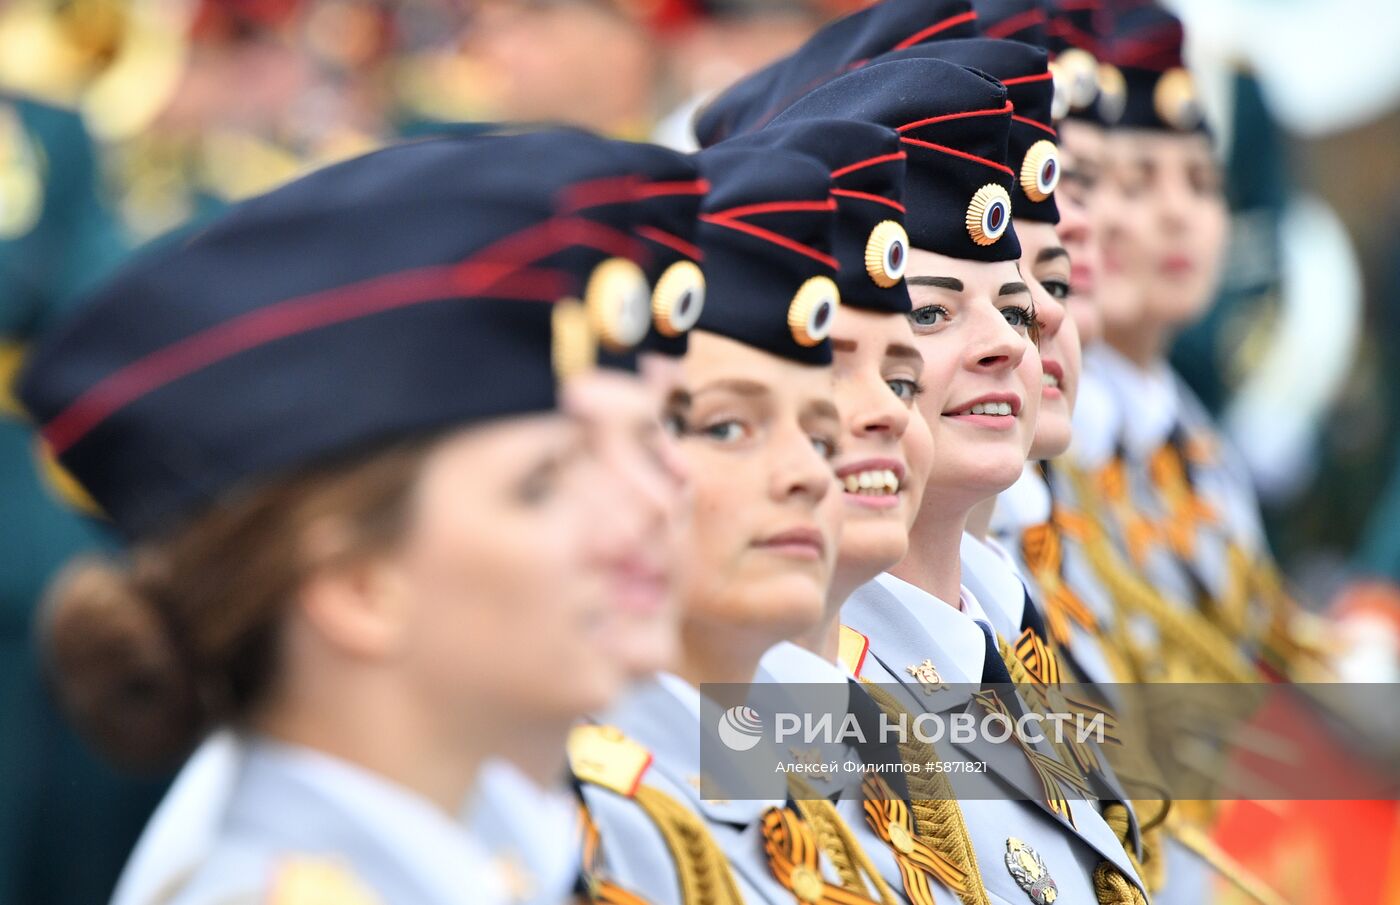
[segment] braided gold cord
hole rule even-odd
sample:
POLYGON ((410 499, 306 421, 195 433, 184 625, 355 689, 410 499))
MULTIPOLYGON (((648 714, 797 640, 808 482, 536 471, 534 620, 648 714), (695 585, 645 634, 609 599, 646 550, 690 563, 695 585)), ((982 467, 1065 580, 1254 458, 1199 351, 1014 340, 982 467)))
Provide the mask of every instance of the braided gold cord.
POLYGON ((1104 861, 1094 870, 1093 881, 1096 898, 1099 905, 1147 905, 1147 898, 1139 887, 1130 880, 1115 866, 1108 861, 1104 861))
MULTIPOLYGON (((962 905, 990 905, 973 846, 960 805, 956 799, 947 776, 940 772, 921 771, 906 774, 911 796, 910 807, 916 823, 916 834, 920 841, 945 858, 967 877, 966 888, 957 893, 962 905)), ((934 746, 910 735, 898 744, 903 762, 923 764, 939 760, 934 746)), ((904 708, 890 693, 867 679, 861 678, 862 685, 884 712, 896 718, 905 713, 904 708)))
POLYGON ((864 896, 869 896, 868 888, 861 879, 862 874, 874 888, 876 896, 883 905, 895 905, 896 900, 893 892, 876 868, 832 803, 824 798, 795 799, 797 806, 803 817, 815 829, 819 845, 835 866, 843 881, 843 886, 852 892, 864 896))
MULTIPOLYGON (((1060 682, 1048 683, 1036 679, 1022 659, 1006 640, 998 637, 998 651, 1013 682, 1021 693, 1026 706, 1044 716, 1049 712, 1049 702, 1042 688, 1048 684, 1058 686, 1060 682)), ((1089 773, 1102 769, 1102 764, 1093 747, 1086 742, 1058 741, 1047 738, 1046 742, 1065 764, 1074 766, 1087 782, 1089 773)))
MULTIPOLYGON (((1219 629, 1193 608, 1175 606, 1163 598, 1152 586, 1132 572, 1111 549, 1106 533, 1097 525, 1089 528, 1079 542, 1097 576, 1103 581, 1121 617, 1133 614, 1146 616, 1159 631, 1158 642, 1147 663, 1142 664, 1144 671, 1153 664, 1166 670, 1165 678, 1176 681, 1243 683, 1258 681, 1258 673, 1219 629)), ((1082 498, 1088 490, 1084 476, 1071 472, 1077 495, 1082 498)), ((1150 682, 1155 676, 1146 670, 1138 679, 1150 682)))
POLYGON ((789 786, 794 804, 802 818, 811 828, 819 849, 826 855, 840 878, 842 887, 853 893, 865 893, 858 870, 850 853, 845 846, 836 825, 839 816, 818 807, 818 798, 815 792, 790 775, 789 786))
POLYGON ((709 833, 700 817, 680 802, 663 792, 647 786, 641 786, 632 798, 659 830, 674 859, 683 905, 743 905, 743 900, 725 855, 709 833))
POLYGON ((1131 829, 1128 808, 1117 802, 1105 806, 1102 816, 1122 845, 1127 856, 1148 889, 1154 893, 1160 891, 1165 879, 1165 866, 1161 860, 1160 843, 1161 827, 1142 831, 1142 843, 1143 857, 1139 860, 1128 841, 1131 829))

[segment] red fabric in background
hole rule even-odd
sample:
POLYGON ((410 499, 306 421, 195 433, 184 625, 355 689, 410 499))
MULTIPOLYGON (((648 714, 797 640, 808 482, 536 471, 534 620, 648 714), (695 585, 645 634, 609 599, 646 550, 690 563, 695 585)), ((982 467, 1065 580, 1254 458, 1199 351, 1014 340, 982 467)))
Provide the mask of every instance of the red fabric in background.
MULTIPOLYGON (((1215 841, 1255 875, 1290 902, 1300 905, 1400 905, 1400 801, 1335 801, 1309 801, 1225 802, 1215 829, 1215 841)), ((1239 893, 1224 889, 1219 896, 1222 903, 1234 903, 1239 893)))

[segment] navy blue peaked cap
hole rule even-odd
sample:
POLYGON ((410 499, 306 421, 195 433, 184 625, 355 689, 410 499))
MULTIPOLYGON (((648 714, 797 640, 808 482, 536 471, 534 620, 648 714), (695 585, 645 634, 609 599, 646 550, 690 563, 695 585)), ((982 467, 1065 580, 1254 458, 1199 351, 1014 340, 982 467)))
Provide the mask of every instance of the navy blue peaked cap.
POLYGON ((1047 47, 1053 56, 1058 56, 1069 50, 1083 50, 1096 60, 1102 56, 1101 38, 1102 20, 1104 13, 1102 0, 1048 0, 1047 47))
POLYGON ((694 133, 702 147, 760 128, 803 95, 839 75, 865 65, 873 56, 932 40, 977 36, 976 15, 969 0, 884 0, 827 24, 794 53, 739 81, 708 104, 697 116, 694 133))
POLYGON ((1099 65, 1104 53, 1102 41, 1105 14, 1101 0, 1048 0, 1047 48, 1051 55, 1051 68, 1056 85, 1055 119, 1067 117, 1097 125, 1104 124, 1098 112, 1099 80, 1099 65))
POLYGON ((1011 223, 1010 196, 1014 173, 1006 162, 1012 109, 1004 86, 984 73, 938 59, 907 59, 873 64, 839 77, 806 96, 775 119, 775 124, 816 117, 860 119, 895 129, 908 156, 904 193, 905 223, 912 246, 953 257, 978 261, 1018 260, 1021 251, 1011 223))
MULTIPOLYGON (((637 349, 677 357, 685 355, 687 330, 696 323, 705 298, 705 283, 699 263, 702 255, 694 240, 698 214, 708 183, 699 175, 698 164, 692 156, 653 144, 604 139, 578 132, 590 141, 608 141, 611 151, 607 161, 611 169, 595 179, 576 184, 562 193, 561 210, 589 217, 619 209, 632 219, 632 229, 645 251, 645 274, 652 287, 653 325, 637 349)), ((559 130, 569 135, 574 130, 559 130)))
POLYGON ((1179 19, 1156 4, 1124 1, 1109 6, 1103 20, 1109 28, 1103 39, 1106 64, 1100 68, 1098 115, 1107 125, 1176 133, 1205 133, 1206 125, 1194 82, 1183 61, 1184 29, 1179 19))
POLYGON ((1053 125, 1052 110, 1055 89, 1045 50, 1023 42, 983 38, 938 42, 919 46, 880 57, 875 62, 917 58, 940 59, 984 72, 1002 83, 1013 106, 1007 156, 1009 165, 1016 173, 1012 189, 1012 211, 1014 217, 1040 222, 1058 223, 1059 215, 1054 196, 1060 174, 1057 133, 1053 125))
POLYGON ((545 138, 449 138, 396 146, 321 170, 238 205, 184 241, 160 243, 127 265, 93 295, 75 318, 37 349, 21 381, 20 396, 51 451, 127 535, 140 536, 171 530, 184 518, 247 484, 413 435, 427 434, 496 417, 551 410, 559 378, 591 362, 599 335, 640 337, 649 322, 646 283, 633 259, 639 246, 619 216, 608 222, 558 214, 558 198, 579 171, 606 169, 610 152, 605 141, 556 141, 553 168, 503 166, 535 154, 545 138))
POLYGON ((908 239, 903 224, 905 210, 903 199, 906 154, 896 133, 889 128, 857 120, 809 119, 775 124, 725 143, 723 147, 761 147, 782 148, 814 157, 832 172, 832 195, 836 203, 832 250, 840 266, 836 279, 842 304, 879 312, 907 314, 913 309, 903 277, 907 261, 908 239))
MULTIPOLYGON (((521 156, 514 167, 561 167, 571 176, 580 167, 589 175, 560 193, 560 212, 606 221, 611 217, 627 218, 643 252, 643 269, 652 288, 653 325, 636 349, 679 357, 686 353, 686 332, 699 316, 704 303, 704 278, 699 267, 700 251, 694 236, 701 201, 708 188, 692 156, 642 141, 609 140, 578 129, 553 129, 545 134, 575 143, 606 144, 607 154, 559 164, 555 147, 536 147, 536 156, 521 156)), ((529 140, 521 136, 507 136, 512 142, 529 140)))
POLYGON ((1042 48, 1046 48, 1049 17, 1045 0, 974 0, 974 7, 977 14, 979 28, 983 37, 1018 41, 1042 48))
POLYGON ((720 145, 695 155, 711 188, 703 205, 698 235, 704 261, 708 295, 696 329, 719 334, 778 356, 805 364, 826 365, 833 359, 828 335, 840 297, 834 280, 838 266, 831 249, 836 206, 830 194, 830 170, 811 157, 779 149, 720 145))

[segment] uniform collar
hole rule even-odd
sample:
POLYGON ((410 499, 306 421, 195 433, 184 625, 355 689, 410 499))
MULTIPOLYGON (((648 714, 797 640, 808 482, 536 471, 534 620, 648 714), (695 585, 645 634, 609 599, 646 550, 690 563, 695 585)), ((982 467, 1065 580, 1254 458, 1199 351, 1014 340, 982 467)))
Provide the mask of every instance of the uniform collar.
MULTIPOLYGON (((756 680, 754 703, 759 711, 820 714, 830 714, 842 727, 851 714, 851 684, 844 668, 795 643, 779 642, 762 657, 756 680)), ((840 762, 861 754, 861 745, 819 738, 809 742, 799 736, 796 741, 789 742, 785 753, 793 760, 816 760, 822 763, 840 762)), ((861 777, 858 772, 839 773, 809 776, 811 791, 824 795, 844 794, 846 787, 858 793, 861 777)))
POLYGON ((1047 523, 1051 519, 1052 501, 1049 488, 1036 463, 1026 462, 1021 475, 1013 485, 998 495, 990 524, 989 534, 998 538, 1017 539, 1026 528, 1047 523))
POLYGON ((134 905, 164 899, 181 877, 190 875, 206 859, 217 841, 227 806, 234 790, 245 751, 241 739, 229 729, 215 733, 205 740, 185 764, 148 823, 124 868, 112 900, 112 905, 134 905))
POLYGON ((581 864, 581 842, 577 798, 563 787, 549 788, 538 785, 510 763, 497 759, 486 763, 481 772, 477 799, 467 811, 466 822, 474 836, 491 850, 498 862, 504 862, 520 874, 510 880, 527 884, 517 899, 542 902, 562 902, 569 898, 581 864))
POLYGON ((291 782, 334 806, 354 824, 366 829, 387 855, 402 865, 406 874, 414 877, 433 895, 432 902, 461 903, 508 901, 508 887, 488 853, 467 831, 460 822, 423 797, 365 769, 319 751, 260 737, 248 740, 245 775, 291 782))
POLYGON ((843 668, 806 648, 793 642, 783 641, 771 648, 762 657, 755 681, 794 684, 817 684, 830 685, 848 690, 847 674, 843 668))
MULTIPOLYGON (((742 826, 757 823, 768 808, 783 805, 783 800, 753 797, 729 799, 706 799, 701 796, 701 725, 717 726, 722 715, 719 706, 702 696, 697 688, 678 676, 661 672, 655 681, 642 684, 600 722, 614 726, 649 750, 653 757, 652 769, 660 771, 675 786, 684 792, 692 806, 707 819, 742 826)), ((729 771, 725 762, 705 763, 717 785, 728 790, 753 785, 744 779, 763 755, 747 752, 743 762, 729 771)), ((779 758, 774 752, 769 760, 777 764, 779 758)), ((766 738, 759 744, 770 744, 766 738)))
POLYGON ((1165 443, 1177 422, 1180 410, 1180 402, 1174 374, 1163 361, 1144 370, 1110 347, 1101 346, 1094 352, 1089 366, 1099 370, 1115 398, 1117 410, 1124 413, 1121 435, 1125 451, 1133 459, 1144 460, 1165 443))
POLYGON ((988 623, 995 632, 1005 637, 1013 638, 1019 635, 1024 614, 1025 588, 1014 568, 1000 553, 981 540, 965 533, 962 538, 960 553, 964 586, 973 593, 965 596, 965 604, 969 596, 979 604, 980 613, 967 609, 972 618, 988 623))
MULTIPOLYGON (((871 651, 894 670, 916 665, 929 658, 944 680, 951 683, 980 683, 985 647, 982 634, 972 616, 919 588, 885 572, 857 590, 842 608, 842 620, 870 638, 871 651)), ((972 596, 964 590, 964 598, 972 596)))
POLYGON ((1085 352, 1085 359, 1072 418, 1072 442, 1069 457, 1079 466, 1088 470, 1095 470, 1107 464, 1116 453, 1122 429, 1123 414, 1104 374, 1095 365, 1096 349, 1085 352))

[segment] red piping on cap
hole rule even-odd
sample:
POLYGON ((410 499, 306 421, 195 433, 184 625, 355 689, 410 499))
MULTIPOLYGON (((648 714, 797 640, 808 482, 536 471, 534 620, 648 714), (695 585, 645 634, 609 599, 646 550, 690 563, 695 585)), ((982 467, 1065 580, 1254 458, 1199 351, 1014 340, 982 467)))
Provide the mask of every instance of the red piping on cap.
POLYGON ((602 225, 576 219, 543 221, 505 238, 459 262, 380 275, 359 282, 271 303, 200 331, 144 355, 95 382, 40 430, 54 455, 59 456, 118 411, 168 384, 239 354, 280 339, 399 308, 490 292, 494 297, 551 303, 570 290, 568 276, 557 270, 524 269, 526 264, 573 245, 584 245, 611 253, 636 256, 637 240, 602 225))
POLYGON ((575 183, 559 192, 561 213, 572 213, 588 208, 629 202, 635 199, 638 179, 635 174, 619 177, 610 177, 575 183))
MULTIPOLYGON (((818 86, 838 76, 863 67, 870 62, 869 58, 850 62, 838 72, 817 76, 778 104, 765 111, 747 131, 751 132, 761 128, 797 100, 818 86)), ((978 20, 975 10, 953 15, 934 23, 908 36, 882 53, 901 50, 924 42, 934 36, 955 26, 978 20)))
POLYGON ((637 234, 651 241, 669 248, 693 260, 699 261, 704 259, 702 251, 698 246, 670 233, 650 225, 643 225, 636 228, 637 234))
POLYGON ((879 195, 851 190, 837 189, 831 189, 833 195, 869 201, 889 207, 902 213, 906 212, 905 206, 897 201, 879 195))
POLYGON ((169 384, 239 354, 285 338, 399 308, 445 300, 498 285, 492 294, 524 301, 551 302, 566 291, 567 281, 562 273, 521 271, 498 264, 455 264, 383 275, 363 282, 282 301, 213 326, 145 355, 96 382, 43 427, 41 433, 55 456, 59 456, 118 411, 169 384))
POLYGON ((702 195, 708 192, 711 184, 705 179, 693 179, 695 180, 645 182, 636 187, 636 198, 651 198, 684 195, 702 195))
POLYGON ((940 115, 912 122, 896 127, 896 131, 900 133, 927 125, 967 118, 998 115, 1011 113, 1014 108, 1011 102, 1007 101, 1002 108, 976 110, 940 115))
POLYGON ((1048 33, 1053 36, 1062 38, 1073 47, 1085 50, 1098 59, 1101 55, 1101 45, 1098 36, 1093 33, 1080 28, 1069 22, 1061 20, 1056 20, 1049 23, 1047 27, 1048 33))
POLYGON ((1005 39, 1009 36, 1021 30, 1045 23, 1047 19, 1046 11, 1042 8, 1034 8, 1010 17, 997 23, 984 26, 984 35, 989 38, 1005 39))
POLYGON ((1011 117, 1013 121, 1038 128, 1057 138, 1058 134, 1054 128, 1045 125, 1033 119, 1014 114, 1011 117))
POLYGON ((1014 177, 1015 173, 1008 167, 988 159, 955 149, 925 141, 903 137, 901 141, 910 144, 944 153, 980 164, 1014 177))
POLYGON ((808 246, 766 229, 741 221, 732 220, 718 215, 702 214, 699 219, 704 222, 733 229, 772 243, 817 261, 832 270, 839 270, 839 264, 834 258, 808 246))
POLYGON ((892 47, 893 51, 902 50, 924 42, 929 38, 941 32, 960 24, 976 21, 978 17, 976 11, 969 11, 948 17, 921 30, 907 37, 892 47))
POLYGON ((999 79, 1003 85, 1008 86, 1053 80, 1053 74, 1048 71, 1027 76, 999 79))
POLYGON ((708 216, 724 219, 734 219, 771 213, 814 211, 832 211, 835 206, 834 202, 829 198, 823 201, 814 201, 768 202, 751 204, 713 212, 708 216))
POLYGON ((867 159, 838 168, 831 173, 831 178, 835 180, 858 170, 892 161, 907 159, 907 152, 899 151, 867 159))

